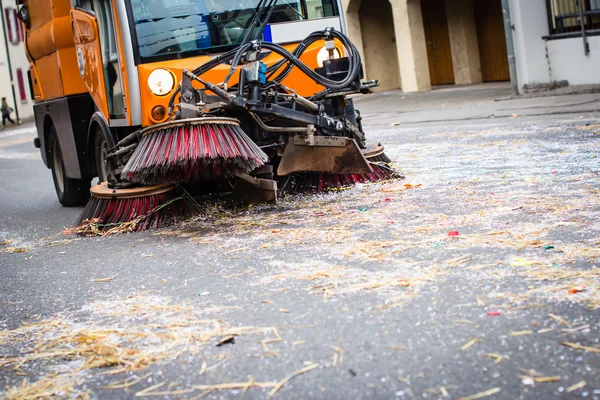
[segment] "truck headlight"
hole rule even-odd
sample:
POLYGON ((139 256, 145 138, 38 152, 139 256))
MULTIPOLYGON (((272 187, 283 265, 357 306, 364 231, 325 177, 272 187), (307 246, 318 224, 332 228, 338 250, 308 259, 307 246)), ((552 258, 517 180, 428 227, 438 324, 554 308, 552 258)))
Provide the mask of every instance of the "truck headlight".
MULTIPOLYGON (((317 63, 319 67, 323 67, 324 63, 324 61, 330 59, 329 52, 326 45, 318 52, 317 57, 317 63)), ((337 59, 341 58, 341 54, 340 50, 336 47, 333 51, 333 59, 337 59)))
POLYGON ((171 71, 164 69, 159 69, 154 70, 148 77, 148 87, 152 93, 158 96, 164 96, 170 93, 173 89, 175 85, 175 79, 174 75, 171 71))

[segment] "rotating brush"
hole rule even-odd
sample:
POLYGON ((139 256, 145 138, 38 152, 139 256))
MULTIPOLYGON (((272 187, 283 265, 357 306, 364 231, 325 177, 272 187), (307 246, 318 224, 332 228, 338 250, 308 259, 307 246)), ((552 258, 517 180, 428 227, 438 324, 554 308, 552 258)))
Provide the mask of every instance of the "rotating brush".
POLYGON ((79 218, 77 228, 73 228, 75 233, 86 235, 140 231, 161 228, 172 224, 204 213, 203 209, 182 187, 162 186, 152 186, 129 189, 110 189, 106 182, 95 186, 91 190, 91 198, 82 214, 79 218))
POLYGON ((175 121, 153 126, 142 131, 142 137, 137 147, 122 172, 121 177, 128 181, 147 185, 170 184, 193 181, 206 181, 230 177, 239 173, 248 173, 264 165, 269 160, 267 155, 245 134, 237 120, 230 118, 192 118, 184 120, 175 121))
POLYGON ((373 183, 390 180, 405 179, 401 172, 393 168, 391 159, 385 154, 382 145, 367 151, 363 151, 363 154, 369 163, 373 172, 369 174, 355 175, 320 173, 298 173, 293 175, 282 189, 282 193, 290 195, 311 194, 317 194, 333 190, 347 188, 360 183, 373 183))

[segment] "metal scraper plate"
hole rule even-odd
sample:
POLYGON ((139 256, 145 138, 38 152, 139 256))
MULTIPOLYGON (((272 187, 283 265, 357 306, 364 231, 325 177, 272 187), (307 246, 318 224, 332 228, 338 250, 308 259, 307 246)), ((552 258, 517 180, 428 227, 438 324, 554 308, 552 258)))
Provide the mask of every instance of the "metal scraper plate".
POLYGON ((335 174, 369 174, 373 172, 368 162, 363 155, 356 142, 353 139, 337 137, 330 145, 318 145, 310 146, 303 144, 297 144, 295 140, 290 140, 286 148, 278 169, 278 176, 284 176, 296 172, 319 172, 335 174))

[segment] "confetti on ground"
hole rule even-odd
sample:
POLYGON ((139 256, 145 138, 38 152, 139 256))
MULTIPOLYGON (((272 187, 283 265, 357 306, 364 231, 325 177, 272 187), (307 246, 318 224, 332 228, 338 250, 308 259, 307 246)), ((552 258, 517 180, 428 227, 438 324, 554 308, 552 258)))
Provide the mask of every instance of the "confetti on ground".
POLYGON ((585 387, 587 383, 584 381, 582 381, 569 387, 566 390, 567 393, 570 393, 577 390, 581 389, 585 387))
MULTIPOLYGON (((84 398, 89 394, 83 389, 86 381, 94 374, 114 374, 143 371, 153 365, 171 361, 185 354, 193 354, 201 358, 210 342, 222 344, 230 343, 235 337, 253 335, 268 337, 274 334, 281 339, 274 327, 229 326, 223 319, 206 318, 217 313, 220 317, 227 308, 211 306, 199 308, 192 305, 172 304, 164 297, 140 295, 123 299, 91 303, 74 315, 60 315, 10 331, 1 331, 0 344, 6 348, 13 346, 19 349, 21 355, 4 357, 1 364, 12 367, 16 371, 25 370, 34 365, 44 367, 48 373, 35 380, 23 380, 20 385, 8 388, 5 396, 9 399, 25 399, 58 395, 65 393, 84 398), (52 372, 61 363, 60 373, 52 372), (115 325, 115 318, 120 322, 115 325)), ((155 390, 163 386, 156 385, 137 392, 136 397, 158 396, 155 390)), ((121 384, 107 386, 106 390, 135 386, 139 381, 128 381, 121 384)), ((173 394, 184 393, 173 390, 173 394)))
POLYGON ((480 399, 491 396, 500 392, 502 390, 499 388, 494 388, 477 394, 465 397, 460 398, 459 400, 475 400, 480 399))

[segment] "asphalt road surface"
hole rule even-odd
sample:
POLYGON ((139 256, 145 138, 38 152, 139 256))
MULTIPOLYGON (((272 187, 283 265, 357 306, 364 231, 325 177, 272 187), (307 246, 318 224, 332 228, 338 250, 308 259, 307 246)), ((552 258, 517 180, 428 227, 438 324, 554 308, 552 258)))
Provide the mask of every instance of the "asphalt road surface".
POLYGON ((169 398, 322 399, 550 399, 600 398, 600 269, 600 124, 596 113, 493 119, 394 127, 394 115, 379 117, 365 102, 363 112, 370 141, 381 142, 408 178, 404 181, 360 186, 348 191, 282 200, 278 205, 235 210, 214 207, 205 217, 161 231, 86 239, 60 233, 73 224, 82 209, 63 209, 56 200, 50 172, 30 143, 35 134, 31 125, 0 133, 0 398, 31 398, 37 395, 65 398, 169 398))

